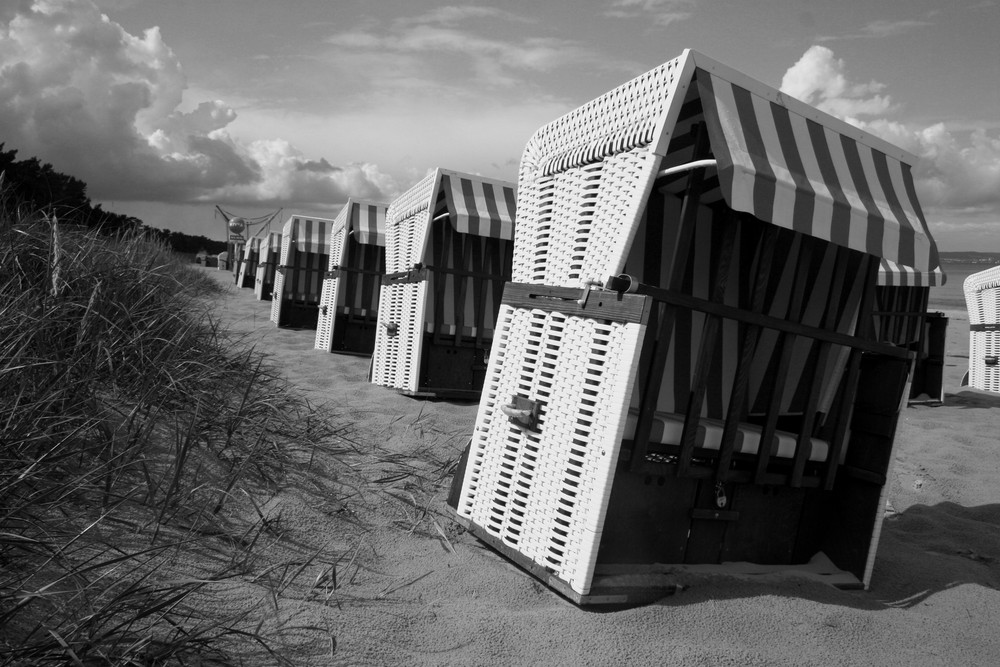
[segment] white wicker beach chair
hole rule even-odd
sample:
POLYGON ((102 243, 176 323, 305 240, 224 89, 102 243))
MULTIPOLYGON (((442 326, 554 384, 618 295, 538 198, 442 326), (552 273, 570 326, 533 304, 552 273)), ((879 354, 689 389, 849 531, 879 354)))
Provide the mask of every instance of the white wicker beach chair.
POLYGON ((232 272, 234 283, 238 281, 240 269, 244 254, 245 242, 235 242, 229 244, 231 250, 229 254, 229 264, 228 269, 232 272))
POLYGON ((249 238, 243 249, 243 252, 240 258, 239 268, 236 279, 236 286, 242 288, 252 288, 254 285, 254 279, 259 261, 261 242, 266 239, 266 236, 257 236, 249 238))
POLYGON ((413 396, 475 398, 480 394, 504 285, 510 277, 514 229, 515 187, 510 183, 438 168, 394 201, 388 209, 386 228, 386 275, 382 284, 371 381, 413 396))
POLYGON ((257 268, 254 275, 254 286, 255 296, 258 301, 268 301, 272 300, 277 265, 280 257, 282 237, 282 232, 268 232, 266 240, 262 240, 260 247, 257 268))
POLYGON ((1000 267, 994 267, 968 276, 963 285, 969 317, 970 334, 969 357, 969 369, 965 383, 974 388, 989 391, 1000 392, 1000 267))
POLYGON ((277 326, 314 329, 317 325, 323 277, 327 269, 329 258, 329 236, 334 220, 292 215, 282 228, 281 252, 274 279, 271 319, 277 326))
POLYGON ((691 50, 682 55, 541 128, 525 147, 519 175, 513 280, 504 292, 475 427, 449 498, 460 522, 486 542, 577 603, 636 602, 669 593, 683 567, 725 570, 800 567, 839 585, 868 585, 878 539, 897 420, 913 353, 875 339, 872 312, 880 257, 922 271, 938 265, 937 252, 913 191, 910 155, 691 50))
POLYGON ((945 285, 946 277, 940 266, 931 271, 918 271, 883 258, 879 270, 875 310, 875 331, 878 340, 911 349, 916 355, 912 370, 909 400, 910 404, 941 404, 944 400, 943 370, 948 319, 942 312, 927 313, 930 288, 945 285))
POLYGON ((370 355, 374 348, 381 280, 385 272, 385 232, 386 204, 369 201, 349 199, 334 222, 331 236, 328 268, 324 279, 314 348, 330 352, 370 355))

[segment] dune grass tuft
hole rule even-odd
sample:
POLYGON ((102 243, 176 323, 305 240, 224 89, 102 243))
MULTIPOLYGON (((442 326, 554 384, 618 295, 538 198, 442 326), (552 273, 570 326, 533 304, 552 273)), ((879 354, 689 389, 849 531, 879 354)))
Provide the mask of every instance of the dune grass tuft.
POLYGON ((219 289, 216 282, 172 255, 165 246, 137 235, 109 239, 36 212, 22 212, 0 218, 0 664, 183 664, 194 656, 196 664, 230 664, 251 645, 280 662, 252 607, 235 614, 210 613, 217 588, 254 572, 258 551, 272 540, 273 519, 233 509, 307 471, 317 447, 337 446, 338 429, 301 400, 251 350, 227 340, 208 317, 201 297, 219 289))

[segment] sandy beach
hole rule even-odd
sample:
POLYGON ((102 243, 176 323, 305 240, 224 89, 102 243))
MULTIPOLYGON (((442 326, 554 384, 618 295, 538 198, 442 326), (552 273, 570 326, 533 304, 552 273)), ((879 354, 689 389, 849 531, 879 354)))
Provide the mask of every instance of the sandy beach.
MULTIPOLYGON (((949 319, 944 405, 907 408, 900 419, 886 516, 870 591, 845 591, 789 575, 740 579, 731 577, 691 578, 678 593, 647 606, 595 611, 574 606, 463 531, 452 519, 444 500, 451 480, 449 469, 470 437, 477 404, 412 399, 366 382, 369 358, 328 354, 313 349, 314 331, 277 329, 268 319, 271 303, 255 301, 252 289, 236 289, 229 272, 205 269, 229 288, 213 307, 213 316, 234 333, 254 342, 308 398, 346 425, 359 454, 341 483, 355 491, 330 501, 334 509, 313 507, 296 488, 287 488, 260 503, 281 518, 290 539, 341 552, 336 594, 281 601, 280 614, 288 621, 289 661, 307 665, 995 665, 1000 657, 1000 468, 996 433, 1000 426, 1000 396, 958 386, 968 364, 968 318, 964 309, 944 308, 949 319)), ((233 604, 246 604, 265 592, 250 588, 233 604)), ((338 461, 324 461, 316 469, 335 471, 338 461)))

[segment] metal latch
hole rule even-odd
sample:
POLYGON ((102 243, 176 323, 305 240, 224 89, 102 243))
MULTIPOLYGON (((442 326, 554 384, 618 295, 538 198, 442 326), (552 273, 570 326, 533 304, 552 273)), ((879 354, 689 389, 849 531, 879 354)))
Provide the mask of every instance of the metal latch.
POLYGON ((590 280, 584 283, 584 290, 582 296, 577 302, 581 307, 586 307, 592 287, 603 287, 603 283, 598 281, 590 280))
POLYGON ((510 422, 531 430, 537 430, 537 423, 540 412, 541 404, 535 401, 520 396, 514 395, 509 403, 501 406, 501 410, 508 418, 510 422))

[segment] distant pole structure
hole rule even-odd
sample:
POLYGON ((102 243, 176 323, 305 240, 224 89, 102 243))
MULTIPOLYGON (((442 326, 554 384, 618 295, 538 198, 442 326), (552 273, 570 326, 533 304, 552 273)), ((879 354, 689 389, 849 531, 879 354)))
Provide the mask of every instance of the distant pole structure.
POLYGON ((225 236, 228 245, 245 244, 248 237, 252 235, 256 235, 270 230, 270 223, 279 216, 283 209, 279 209, 273 213, 255 217, 240 216, 227 211, 217 204, 215 216, 221 215, 224 221, 225 229, 225 236))

